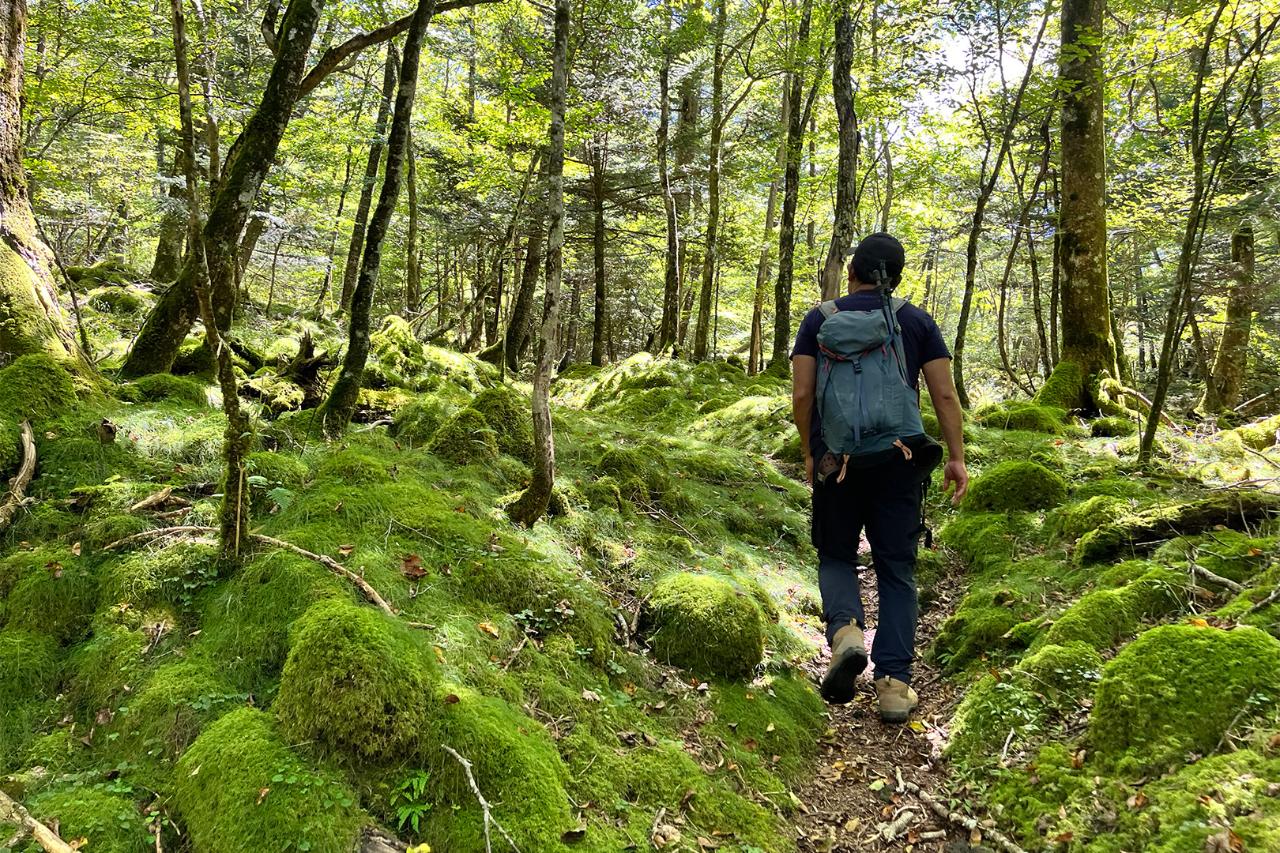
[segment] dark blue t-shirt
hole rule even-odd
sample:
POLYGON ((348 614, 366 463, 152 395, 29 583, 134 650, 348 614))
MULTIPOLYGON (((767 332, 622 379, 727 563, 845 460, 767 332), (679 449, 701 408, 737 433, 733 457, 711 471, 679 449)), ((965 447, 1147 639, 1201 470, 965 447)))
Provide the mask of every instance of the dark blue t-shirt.
MULTIPOLYGON (((901 331, 908 378, 912 387, 918 391, 920 370, 923 364, 939 358, 950 358, 950 352, 935 321, 927 312, 907 302, 897 313, 901 331)), ((804 355, 817 358, 819 354, 817 336, 824 319, 820 309, 816 307, 807 313, 800 326, 791 356, 804 355)), ((882 304, 882 294, 872 291, 864 291, 843 296, 836 300, 836 306, 841 311, 858 310, 862 311, 879 309, 882 304)), ((815 460, 827 451, 822 438, 822 427, 815 401, 811 424, 810 447, 815 460)))

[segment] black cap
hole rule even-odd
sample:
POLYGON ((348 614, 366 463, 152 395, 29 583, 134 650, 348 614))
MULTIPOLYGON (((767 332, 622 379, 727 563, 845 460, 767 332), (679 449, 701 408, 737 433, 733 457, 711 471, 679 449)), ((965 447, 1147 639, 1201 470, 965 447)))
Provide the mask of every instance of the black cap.
POLYGON ((898 239, 885 232, 876 232, 862 239, 854 250, 850 269, 860 282, 867 284, 876 284, 881 268, 889 279, 888 283, 891 288, 896 286, 900 283, 905 263, 905 250, 898 239))

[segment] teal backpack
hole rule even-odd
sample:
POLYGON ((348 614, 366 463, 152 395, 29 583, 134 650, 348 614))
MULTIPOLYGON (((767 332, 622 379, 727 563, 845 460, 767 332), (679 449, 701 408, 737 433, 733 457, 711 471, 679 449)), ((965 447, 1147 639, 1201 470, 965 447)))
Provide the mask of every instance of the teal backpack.
POLYGON ((824 319, 817 336, 819 351, 817 386, 817 405, 822 425, 823 438, 830 452, 842 460, 838 482, 842 482, 848 466, 863 467, 891 459, 896 452, 909 460, 924 431, 920 413, 918 395, 909 382, 897 314, 907 301, 890 295, 883 290, 883 305, 875 310, 840 311, 834 301, 823 302, 820 309, 824 319))

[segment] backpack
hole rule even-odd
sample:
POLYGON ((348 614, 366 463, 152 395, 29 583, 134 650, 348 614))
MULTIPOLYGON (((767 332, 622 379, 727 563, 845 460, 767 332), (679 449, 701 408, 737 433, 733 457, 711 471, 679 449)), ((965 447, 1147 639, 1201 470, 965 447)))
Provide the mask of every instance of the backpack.
POLYGON ((911 448, 924 433, 918 396, 908 380, 898 315, 906 300, 886 295, 881 309, 841 311, 833 300, 819 305, 824 319, 817 336, 820 353, 817 380, 817 408, 821 419, 823 439, 831 453, 843 459, 837 482, 842 482, 849 464, 859 467, 885 462, 899 452, 909 461, 913 456, 911 448))

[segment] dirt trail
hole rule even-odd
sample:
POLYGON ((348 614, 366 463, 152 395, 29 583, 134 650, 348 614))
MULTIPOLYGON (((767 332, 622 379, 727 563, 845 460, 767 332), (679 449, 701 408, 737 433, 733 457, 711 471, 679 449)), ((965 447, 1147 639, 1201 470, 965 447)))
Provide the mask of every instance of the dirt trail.
MULTIPOLYGON (((854 701, 844 706, 830 706, 830 727, 823 737, 814 779, 796 793, 802 804, 797 848, 805 853, 840 853, 844 851, 945 851, 951 853, 989 849, 970 843, 968 833, 935 817, 923 801, 908 791, 898 792, 897 774, 945 802, 941 789, 944 776, 938 755, 958 696, 936 669, 923 660, 915 664, 914 685, 922 702, 908 725, 887 725, 879 722, 870 665, 860 678, 860 689, 854 701), (901 818, 901 829, 893 840, 886 840, 881 831, 901 818), (908 809, 914 816, 902 817, 908 809)), ((960 595, 958 580, 953 577, 943 581, 933 604, 921 615, 917 644, 919 652, 926 650, 960 595)), ((863 594, 868 626, 875 625, 878 604, 871 571, 863 575, 863 594)), ((824 651, 807 665, 816 681, 829 661, 824 640, 819 639, 824 651)), ((867 635, 869 648, 875 634, 872 626, 867 635)))

